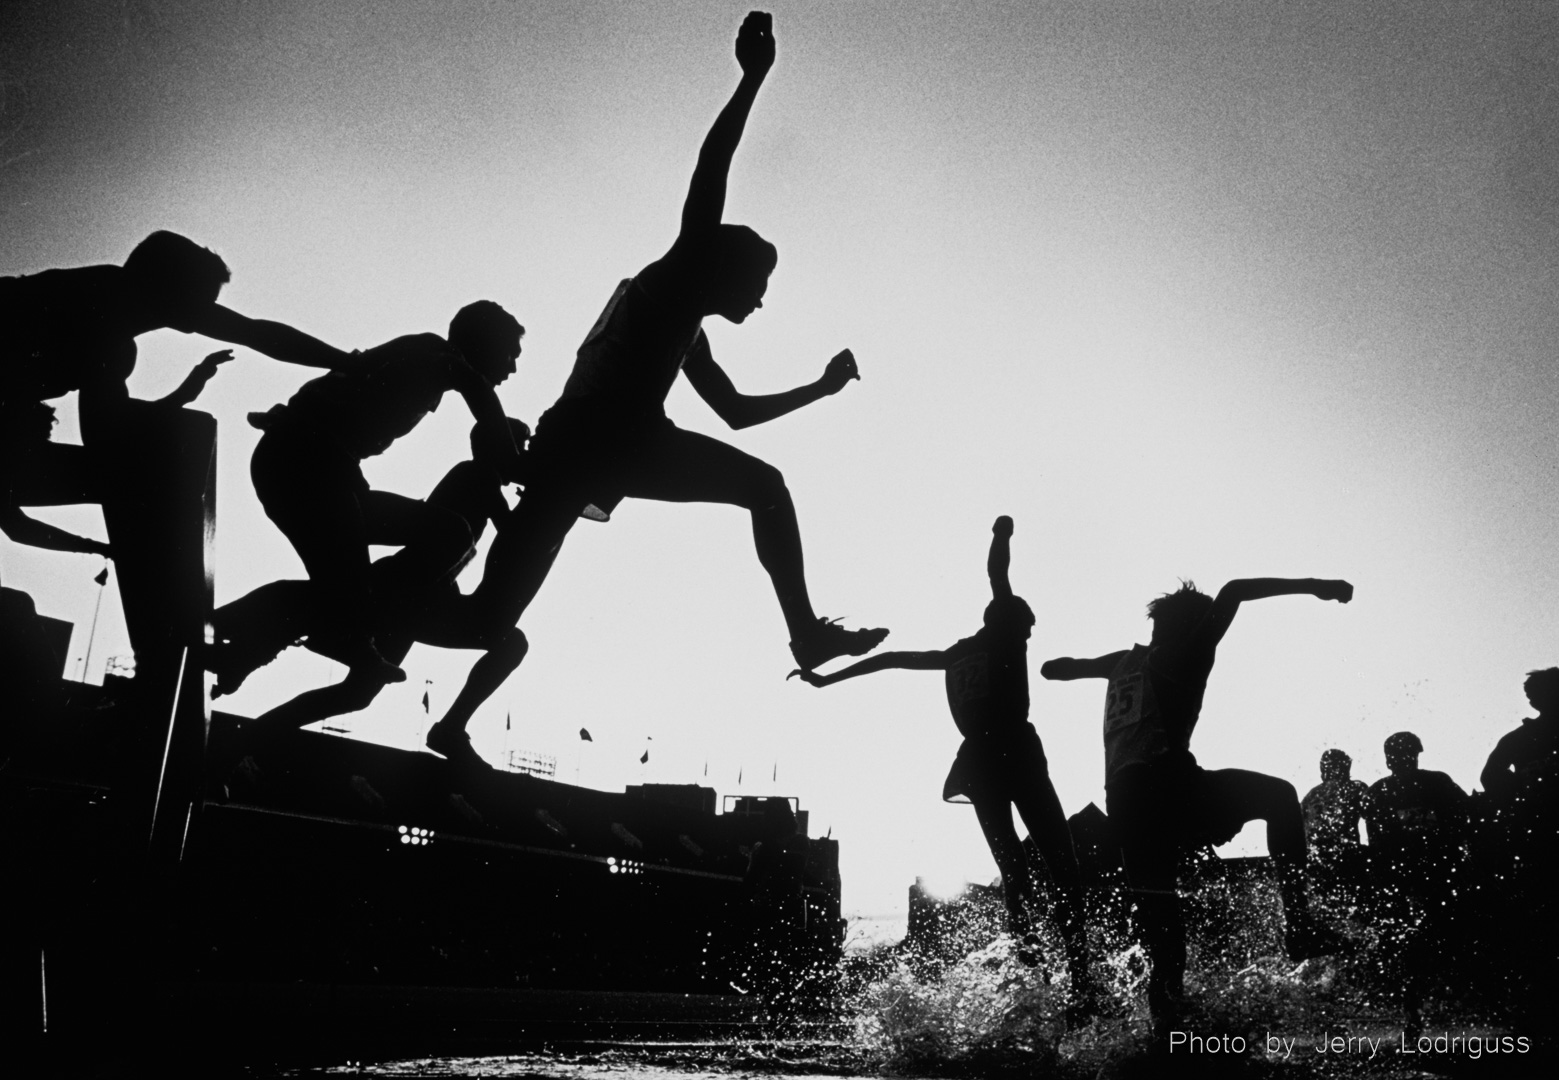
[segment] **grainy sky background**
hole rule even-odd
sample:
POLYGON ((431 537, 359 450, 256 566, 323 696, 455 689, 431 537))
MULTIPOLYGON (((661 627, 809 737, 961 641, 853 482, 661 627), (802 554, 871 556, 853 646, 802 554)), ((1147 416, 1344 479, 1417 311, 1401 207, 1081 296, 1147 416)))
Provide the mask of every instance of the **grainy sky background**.
MULTIPOLYGON (((893 630, 889 648, 942 648, 979 627, 990 520, 1015 517, 1013 583, 1035 608, 1033 713, 1068 813, 1102 796, 1101 683, 1038 682, 1043 657, 1103 653, 1146 638, 1143 604, 1187 576, 1211 590, 1238 575, 1346 576, 1359 590, 1349 607, 1290 597, 1248 606, 1221 650, 1194 747, 1205 766, 1258 768, 1310 787, 1322 749, 1343 746, 1366 781, 1382 775, 1381 740, 1407 727, 1424 737, 1424 763, 1471 787, 1493 741, 1527 714, 1522 673, 1559 662, 1559 441, 1559 302, 1559 7, 1543 3, 775 3, 778 56, 732 170, 727 219, 756 226, 781 252, 765 308, 741 328, 710 320, 714 351, 741 388, 761 393, 812 380, 837 348, 853 347, 865 378, 837 396, 761 428, 730 434, 683 383, 667 403, 672 418, 768 459, 784 471, 798 504, 817 609, 893 630)), ((218 250, 235 271, 224 301, 352 348, 435 329, 471 298, 495 298, 528 326, 520 372, 500 392, 508 411, 533 423, 561 388, 575 349, 614 286, 669 245, 701 137, 739 78, 731 47, 744 4, 122 2, 8 2, 0 15, 0 274, 120 260, 147 231, 172 227, 218 250)), ((937 801, 957 740, 936 675, 892 672, 820 692, 790 681, 784 628, 738 509, 627 502, 610 525, 580 524, 524 623, 532 656, 471 727, 479 750, 496 760, 515 748, 556 755, 559 778, 611 789, 635 782, 707 782, 724 793, 793 793, 841 841, 847 911, 895 912, 913 878, 986 880, 995 874, 970 810, 937 801)), ((286 398, 308 374, 248 353, 223 370, 200 403, 221 420, 218 601, 302 568, 254 499, 246 466, 257 437, 242 416, 286 398)), ((0 573, 78 627, 70 674, 84 653, 99 560, 0 544, 0 573)), ((473 655, 417 648, 406 684, 340 725, 365 738, 416 746, 426 682, 438 714, 473 655)), ((456 398, 367 469, 375 485, 421 497, 463 452, 470 418, 456 398)), ((229 703, 249 716, 340 673, 320 658, 291 653, 229 703)), ((133 392, 160 396, 214 344, 163 332, 144 337, 133 392)), ((127 645, 110 589, 88 676, 127 645)), ((38 515, 101 536, 96 509, 38 515)), ((75 439, 74 402, 66 398, 56 438, 75 439)), ((1252 829, 1231 850, 1260 850, 1252 829)))

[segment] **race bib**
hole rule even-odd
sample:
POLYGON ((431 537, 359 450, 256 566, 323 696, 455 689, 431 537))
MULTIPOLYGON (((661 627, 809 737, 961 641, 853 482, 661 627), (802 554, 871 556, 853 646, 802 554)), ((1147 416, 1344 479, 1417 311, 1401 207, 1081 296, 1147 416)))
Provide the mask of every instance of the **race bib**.
POLYGON ((990 682, 988 654, 981 652, 957 663, 948 670, 947 689, 950 704, 955 707, 988 698, 990 694, 990 682))
POLYGON ((1105 704, 1104 732, 1108 734, 1138 722, 1142 719, 1143 685, 1143 673, 1138 671, 1113 680, 1109 683, 1105 704))

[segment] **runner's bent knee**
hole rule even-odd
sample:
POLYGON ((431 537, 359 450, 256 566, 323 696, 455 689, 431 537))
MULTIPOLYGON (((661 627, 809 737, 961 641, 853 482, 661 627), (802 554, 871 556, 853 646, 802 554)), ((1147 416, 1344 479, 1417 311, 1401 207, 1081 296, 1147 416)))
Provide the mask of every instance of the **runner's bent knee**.
POLYGON ((749 494, 745 505, 750 509, 763 510, 791 504, 791 497, 783 475, 778 468, 761 461, 755 461, 755 467, 751 469, 746 484, 746 490, 749 494))

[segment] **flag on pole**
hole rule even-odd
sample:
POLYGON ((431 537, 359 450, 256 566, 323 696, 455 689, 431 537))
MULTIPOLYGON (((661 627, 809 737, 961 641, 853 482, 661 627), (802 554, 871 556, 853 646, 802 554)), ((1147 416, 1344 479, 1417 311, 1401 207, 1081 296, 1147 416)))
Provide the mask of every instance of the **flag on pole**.
POLYGON ((105 586, 108 579, 108 568, 105 566, 93 579, 95 583, 101 586, 105 586))
POLYGON ((582 727, 579 732, 579 736, 582 741, 589 742, 593 742, 592 737, 588 730, 582 727))
POLYGON ((511 728, 511 724, 512 714, 507 712, 506 713, 505 731, 509 731, 511 728))
POLYGON ((641 764, 645 764, 649 759, 649 752, 647 748, 639 760, 641 764))
POLYGON ((773 773, 771 776, 771 782, 777 781, 777 761, 775 761, 773 769, 773 773))

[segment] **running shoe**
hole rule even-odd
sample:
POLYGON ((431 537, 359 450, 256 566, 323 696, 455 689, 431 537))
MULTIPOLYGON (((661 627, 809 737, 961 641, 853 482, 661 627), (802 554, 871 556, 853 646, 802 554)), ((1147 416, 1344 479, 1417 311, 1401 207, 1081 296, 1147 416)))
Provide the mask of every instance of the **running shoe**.
POLYGON ((884 628, 848 630, 838 624, 838 620, 820 619, 805 639, 791 640, 790 647, 794 658, 802 671, 810 671, 836 657, 863 655, 880 645, 890 632, 884 628))
POLYGON ((237 692, 250 674, 273 661, 280 651, 268 648, 251 648, 228 641, 217 641, 205 649, 205 668, 215 676, 211 694, 213 699, 237 692))
POLYGON ((425 739, 425 746, 446 758, 453 765, 462 769, 488 771, 493 768, 473 750, 468 732, 439 721, 430 728, 425 739))
POLYGON ((406 681, 407 676, 402 668, 383 657, 370 638, 362 637, 345 643, 345 647, 338 652, 326 652, 325 654, 346 662, 353 672, 369 676, 385 683, 398 683, 406 681))

